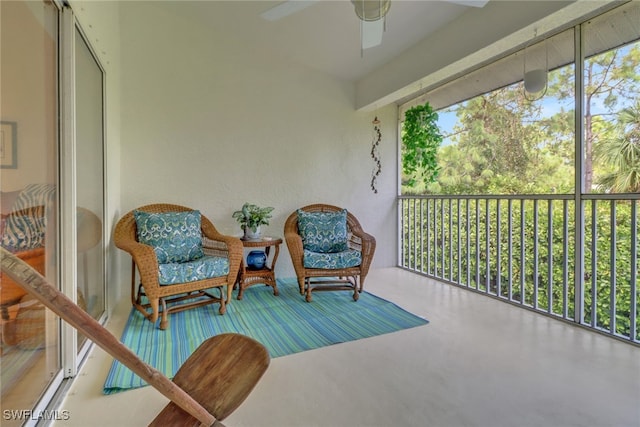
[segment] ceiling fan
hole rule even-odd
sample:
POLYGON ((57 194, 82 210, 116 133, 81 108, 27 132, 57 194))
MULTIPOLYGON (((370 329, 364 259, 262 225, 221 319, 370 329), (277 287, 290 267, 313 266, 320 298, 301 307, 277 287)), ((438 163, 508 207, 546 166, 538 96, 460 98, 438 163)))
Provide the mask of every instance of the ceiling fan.
MULTIPOLYGON (((391 6, 391 0, 351 0, 356 14, 360 20, 361 24, 361 34, 362 50, 377 46, 382 43, 382 36, 384 32, 386 16, 391 6)), ((275 21, 286 17, 298 12, 320 1, 321 0, 287 0, 267 10, 261 14, 262 18, 269 21, 275 21)), ((441 1, 474 7, 482 7, 490 0, 439 0, 441 1)))

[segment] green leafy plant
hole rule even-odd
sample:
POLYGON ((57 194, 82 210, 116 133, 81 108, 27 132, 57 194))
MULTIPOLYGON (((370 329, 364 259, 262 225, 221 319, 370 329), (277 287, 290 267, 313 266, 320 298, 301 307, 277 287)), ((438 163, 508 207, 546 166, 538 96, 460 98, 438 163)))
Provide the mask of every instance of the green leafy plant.
POLYGON ((438 176, 437 151, 443 139, 437 124, 438 116, 428 102, 423 105, 415 106, 406 111, 402 131, 402 162, 403 172, 406 176, 406 184, 412 188, 416 183, 417 177, 421 175, 423 182, 427 185, 434 182, 438 176))
POLYGON ((240 210, 235 211, 232 215, 233 218, 237 220, 241 227, 244 229, 248 228, 255 232, 260 225, 269 225, 269 219, 272 217, 271 212, 275 209, 272 207, 266 207, 262 208, 254 204, 245 203, 240 210))

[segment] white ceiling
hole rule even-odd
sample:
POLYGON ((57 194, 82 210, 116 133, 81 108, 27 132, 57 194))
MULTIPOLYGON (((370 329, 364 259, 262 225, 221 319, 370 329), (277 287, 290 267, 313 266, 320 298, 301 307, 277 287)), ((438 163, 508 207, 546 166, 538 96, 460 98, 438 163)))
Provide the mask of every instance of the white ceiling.
POLYGON ((280 1, 203 1, 159 2, 164 7, 171 8, 172 12, 204 23, 215 28, 228 39, 243 40, 258 49, 269 52, 276 56, 301 63, 339 78, 350 81, 356 81, 389 61, 402 52, 474 7, 457 4, 446 1, 424 0, 393 0, 387 18, 386 30, 381 45, 361 51, 359 21, 350 0, 320 0, 293 14, 274 21, 269 21, 260 17, 262 13, 283 2, 280 1))

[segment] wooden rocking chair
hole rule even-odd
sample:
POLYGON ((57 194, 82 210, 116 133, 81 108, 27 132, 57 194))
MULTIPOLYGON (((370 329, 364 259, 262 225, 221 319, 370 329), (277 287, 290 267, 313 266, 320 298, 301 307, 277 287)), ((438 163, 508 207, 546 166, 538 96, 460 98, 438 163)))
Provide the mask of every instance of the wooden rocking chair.
POLYGON ((222 334, 208 339, 188 358, 178 371, 172 381, 142 360, 87 313, 47 282, 45 278, 26 263, 2 247, 1 271, 10 277, 30 294, 159 391, 171 401, 149 425, 156 426, 222 426, 220 422, 233 412, 247 397, 268 367, 270 359, 266 347, 251 338, 238 334, 222 334))

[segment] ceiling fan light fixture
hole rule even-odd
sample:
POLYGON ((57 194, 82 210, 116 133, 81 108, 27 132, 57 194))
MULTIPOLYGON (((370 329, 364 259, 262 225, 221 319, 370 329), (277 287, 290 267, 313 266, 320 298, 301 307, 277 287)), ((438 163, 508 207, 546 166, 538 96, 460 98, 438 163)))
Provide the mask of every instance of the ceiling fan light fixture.
POLYGON ((547 83, 547 71, 543 69, 537 69, 535 70, 527 71, 524 75, 524 87, 526 92, 530 94, 538 93, 544 89, 547 83))
POLYGON ((361 20, 366 22, 377 21, 385 17, 390 8, 391 0, 350 0, 354 6, 356 14, 361 20))
MULTIPOLYGON (((537 101, 546 95, 548 84, 548 53, 547 40, 546 37, 543 41, 544 54, 545 60, 544 69, 540 68, 529 70, 527 68, 527 44, 523 51, 523 86, 525 99, 529 101, 537 101)), ((534 40, 537 35, 537 30, 534 31, 534 40)))

